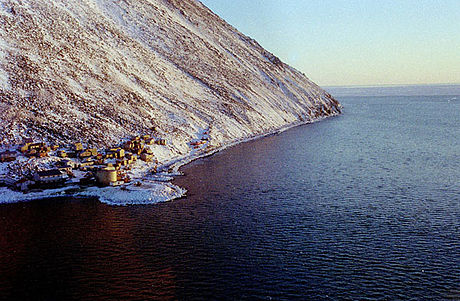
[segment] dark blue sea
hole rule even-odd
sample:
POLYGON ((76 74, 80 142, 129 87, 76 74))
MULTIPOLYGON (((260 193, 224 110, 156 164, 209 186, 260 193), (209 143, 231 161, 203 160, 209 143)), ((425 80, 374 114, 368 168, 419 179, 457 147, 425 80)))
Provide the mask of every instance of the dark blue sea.
POLYGON ((188 189, 187 197, 170 202, 152 205, 114 207, 89 199, 55 199, 0 205, 0 300, 460 300, 460 98, 459 85, 438 90, 432 86, 411 87, 409 92, 402 87, 397 93, 383 88, 350 89, 330 88, 344 107, 343 115, 292 129, 282 133, 235 146, 209 157, 195 161, 181 169, 184 174, 174 182, 188 189))

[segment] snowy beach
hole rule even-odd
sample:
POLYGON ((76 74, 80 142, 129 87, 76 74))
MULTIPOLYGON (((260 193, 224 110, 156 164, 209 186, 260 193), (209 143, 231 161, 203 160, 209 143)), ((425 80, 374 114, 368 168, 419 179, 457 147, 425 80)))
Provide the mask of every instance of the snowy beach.
MULTIPOLYGON (((6 187, 0 187, 0 203, 9 203, 34 200, 48 198, 69 196, 86 198, 91 197, 98 198, 101 202, 114 205, 154 204, 154 203, 170 201, 181 197, 186 194, 186 190, 170 183, 173 178, 180 175, 179 168, 197 159, 208 156, 232 146, 253 140, 279 133, 294 127, 313 122, 313 120, 308 122, 299 122, 287 125, 276 130, 243 139, 238 139, 225 144, 221 147, 215 148, 209 147, 209 141, 207 140, 202 144, 192 147, 186 155, 170 157, 175 154, 175 150, 168 146, 154 146, 155 156, 160 163, 159 166, 151 162, 147 162, 137 161, 128 173, 132 180, 131 183, 117 187, 103 187, 91 186, 87 187, 78 184, 78 181, 84 177, 84 173, 75 171, 76 177, 70 181, 63 187, 53 189, 35 190, 25 193, 18 191, 14 191, 6 187), (151 171, 155 167, 159 170, 155 173, 151 171), (138 187, 133 183, 141 183, 138 187)), ((7 163, 0 163, 0 176, 6 178, 8 174, 7 163)), ((56 162, 60 158, 54 157, 49 157, 42 160, 49 165, 56 162)), ((206 130, 201 130, 197 137, 196 142, 207 136, 203 134, 206 130)), ((18 160, 23 162, 28 159, 21 156, 18 160)), ((319 118, 314 121, 320 121, 323 118, 319 118)))

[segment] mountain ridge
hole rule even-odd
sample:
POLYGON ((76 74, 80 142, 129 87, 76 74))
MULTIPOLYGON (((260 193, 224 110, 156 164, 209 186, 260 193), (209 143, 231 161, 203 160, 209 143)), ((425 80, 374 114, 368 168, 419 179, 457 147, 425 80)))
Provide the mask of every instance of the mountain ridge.
POLYGON ((150 132, 167 138, 170 146, 170 156, 186 154, 189 149, 188 142, 204 129, 210 128, 210 146, 219 147, 231 141, 262 134, 290 124, 306 122, 340 113, 340 104, 330 95, 308 79, 305 75, 284 63, 252 39, 244 35, 197 1, 155 0, 112 1, 84 0, 70 4, 63 0, 24 0, 18 1, 0 0, 0 130, 0 145, 18 144, 27 137, 64 144, 82 140, 93 146, 106 146, 136 134, 150 132))

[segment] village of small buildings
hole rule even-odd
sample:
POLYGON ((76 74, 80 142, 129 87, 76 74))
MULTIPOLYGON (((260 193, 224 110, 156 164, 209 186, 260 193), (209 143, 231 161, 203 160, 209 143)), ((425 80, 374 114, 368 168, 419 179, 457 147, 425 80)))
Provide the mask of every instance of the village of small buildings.
MULTIPOLYGON (((4 176, 0 178, 0 184, 7 186, 12 189, 26 193, 32 191, 50 189, 78 184, 82 186, 97 186, 101 187, 130 185, 141 186, 141 181, 132 182, 129 173, 138 160, 149 163, 151 173, 157 173, 158 161, 149 146, 155 145, 166 146, 166 139, 144 135, 134 137, 115 147, 103 150, 99 150, 95 148, 85 148, 83 143, 79 142, 63 148, 58 145, 49 145, 43 142, 37 142, 27 138, 17 150, 7 150, 0 153, 0 165, 13 162, 22 157, 19 166, 22 175, 20 179, 9 178, 4 176), (45 169, 29 164, 42 158, 50 158, 50 168, 45 169)), ((206 145, 209 137, 204 136, 200 139, 194 140, 189 144, 192 149, 200 148, 206 145)))

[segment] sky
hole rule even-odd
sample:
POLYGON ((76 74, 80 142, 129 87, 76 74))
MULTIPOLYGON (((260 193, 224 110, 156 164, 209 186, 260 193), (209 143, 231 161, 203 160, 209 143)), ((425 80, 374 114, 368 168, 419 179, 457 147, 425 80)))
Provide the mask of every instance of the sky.
POLYGON ((460 83, 460 0, 310 0, 202 0, 200 1, 240 31, 256 40, 265 48, 290 65, 303 72, 312 80, 322 86, 348 85, 417 84, 439 84, 460 83))

